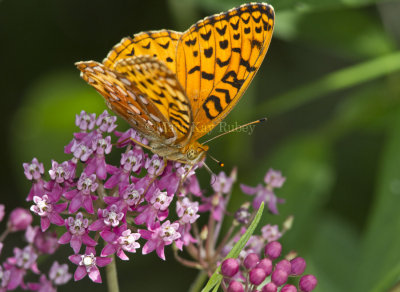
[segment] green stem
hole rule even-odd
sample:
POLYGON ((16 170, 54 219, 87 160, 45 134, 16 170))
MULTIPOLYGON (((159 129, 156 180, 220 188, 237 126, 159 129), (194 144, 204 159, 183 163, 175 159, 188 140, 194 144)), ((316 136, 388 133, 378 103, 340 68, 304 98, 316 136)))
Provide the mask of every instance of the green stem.
POLYGON ((207 278, 207 273, 203 271, 200 271, 197 276, 195 280, 192 284, 189 290, 189 292, 197 292, 201 291, 207 278))
POLYGON ((112 257, 112 262, 108 265, 106 267, 106 274, 108 291, 111 292, 119 292, 119 287, 118 283, 117 270, 115 256, 114 254, 112 257))

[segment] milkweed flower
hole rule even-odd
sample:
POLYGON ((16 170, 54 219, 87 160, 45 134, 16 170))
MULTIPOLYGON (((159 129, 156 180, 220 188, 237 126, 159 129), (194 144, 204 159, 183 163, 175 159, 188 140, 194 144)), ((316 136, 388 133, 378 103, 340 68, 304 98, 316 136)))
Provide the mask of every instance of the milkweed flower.
POLYGON ((274 189, 282 187, 283 183, 285 182, 286 178, 282 176, 280 171, 275 170, 271 169, 266 173, 264 181, 266 184, 264 187, 261 183, 255 187, 251 187, 243 184, 240 185, 243 192, 248 195, 255 195, 253 202, 253 208, 257 210, 263 201, 267 205, 270 212, 274 214, 278 214, 277 204, 285 201, 277 197, 274 192, 274 189))
MULTIPOLYGON (((60 163, 53 160, 47 176, 43 165, 35 158, 29 163, 23 163, 25 177, 33 182, 27 200, 32 201, 31 212, 40 217, 40 227, 31 226, 31 216, 18 216, 14 214, 27 214, 19 210, 13 211, 7 225, 10 230, 16 232, 26 228, 25 239, 28 243, 27 247, 16 249, 15 254, 0 265, 3 277, 0 283, 0 290, 20 288, 38 291, 53 291, 72 277, 65 265, 54 263, 48 274, 39 272, 36 261, 41 255, 54 253, 62 245, 69 245, 69 260, 77 266, 73 277, 76 282, 87 276, 94 282, 101 283, 100 268, 110 264, 114 255, 125 261, 131 260, 140 250, 143 255, 155 252, 160 259, 166 260, 165 248, 171 246, 175 258, 184 265, 203 270, 210 274, 222 263, 225 291, 242 291, 246 285, 260 291, 275 291, 279 288, 283 291, 290 292, 297 288, 287 282, 288 277, 300 277, 298 288, 308 292, 314 289, 317 282, 313 275, 302 276, 307 266, 305 260, 299 257, 281 259, 282 248, 278 240, 290 229, 292 218, 285 221, 281 229, 276 225, 267 224, 261 228, 261 235, 254 234, 250 237, 238 258, 223 262, 224 258, 246 231, 260 204, 264 201, 272 213, 277 213, 277 203, 284 202, 274 194, 275 189, 282 187, 285 179, 280 172, 270 169, 264 177, 264 183, 254 187, 240 185, 244 193, 254 195, 253 203, 246 202, 237 210, 228 210, 228 205, 237 176, 237 170, 233 169, 229 175, 224 172, 212 176, 210 182, 211 195, 207 195, 206 189, 200 187, 196 172, 203 166, 203 162, 193 165, 167 161, 155 154, 147 153, 135 141, 145 144, 149 142, 132 129, 122 132, 116 131, 116 119, 105 111, 99 116, 82 112, 74 120, 79 128, 63 151, 70 155, 70 159, 60 163), (120 161, 115 165, 109 163, 109 154, 119 150, 120 161), (27 272, 37 273, 37 281, 25 283, 27 272), (221 235, 224 220, 233 220, 225 235, 221 235), (185 250, 191 259, 182 258, 180 250, 185 250), (208 221, 205 225, 198 219, 208 215, 208 221), (56 233, 50 228, 53 223, 61 231, 56 233)), ((0 208, 0 218, 4 211, 0 208)))

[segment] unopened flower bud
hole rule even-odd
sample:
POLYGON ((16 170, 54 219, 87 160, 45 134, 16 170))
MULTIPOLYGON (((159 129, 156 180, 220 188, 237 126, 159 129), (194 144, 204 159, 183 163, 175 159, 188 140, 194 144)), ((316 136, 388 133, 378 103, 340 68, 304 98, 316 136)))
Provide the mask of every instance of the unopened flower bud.
POLYGON ((255 267, 259 262, 260 260, 258 254, 254 253, 249 253, 245 258, 243 263, 244 265, 247 269, 251 269, 255 267))
POLYGON ((297 292, 297 288, 294 285, 288 284, 284 286, 281 290, 281 292, 297 292))
POLYGON ((32 223, 32 217, 31 212, 23 208, 15 208, 11 213, 9 217, 8 226, 12 232, 24 230, 32 223))
POLYGON ((239 282, 235 281, 231 281, 228 287, 228 292, 244 292, 244 288, 242 284, 239 282))
POLYGON ((268 243, 265 247, 264 251, 266 256, 273 260, 279 257, 281 253, 282 247, 280 243, 276 241, 274 241, 269 243, 268 243))
POLYGON ((316 286, 317 284, 317 280, 315 276, 313 275, 305 275, 300 279, 299 284, 300 290, 304 292, 309 292, 313 290, 316 286))
POLYGON ((272 282, 276 284, 277 286, 281 286, 286 282, 288 278, 288 274, 283 270, 277 269, 272 273, 271 278, 272 282))
POLYGON ((232 258, 228 258, 222 262, 221 269, 221 274, 224 276, 229 277, 233 277, 239 270, 239 264, 237 259, 232 258))
POLYGON ((290 216, 284 221, 283 226, 283 230, 284 232, 290 230, 293 224, 294 218, 294 216, 292 215, 290 216))
POLYGON ((271 283, 267 283, 262 289, 262 292, 277 292, 277 288, 278 289, 276 285, 272 282, 269 282, 271 283))
POLYGON ((303 258, 299 257, 297 257, 290 261, 291 265, 291 274, 294 275, 298 276, 304 273, 304 271, 306 267, 306 262, 303 258))
POLYGON ((263 269, 265 271, 267 276, 269 276, 271 274, 273 266, 271 260, 267 258, 264 258, 258 263, 256 267, 259 268, 263 269))
POLYGON ((285 271, 288 274, 292 273, 291 272, 291 264, 288 260, 284 259, 280 261, 276 264, 276 269, 280 269, 285 271))
POLYGON ((260 268, 254 268, 250 270, 249 275, 249 280, 251 284, 256 285, 256 286, 260 284, 265 280, 266 276, 266 274, 264 270, 260 268))
POLYGON ((208 236, 208 230, 207 226, 204 226, 201 231, 200 233, 200 237, 202 240, 206 240, 208 236))

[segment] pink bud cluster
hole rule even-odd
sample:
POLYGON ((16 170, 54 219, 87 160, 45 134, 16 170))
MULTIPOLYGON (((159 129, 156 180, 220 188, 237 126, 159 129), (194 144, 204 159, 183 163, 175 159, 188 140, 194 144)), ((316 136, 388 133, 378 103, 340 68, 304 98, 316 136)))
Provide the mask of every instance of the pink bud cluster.
POLYGON ((277 260, 281 255, 282 247, 280 243, 276 241, 271 241, 264 248, 264 257, 260 258, 259 253, 248 253, 244 258, 240 259, 229 258, 223 261, 221 265, 221 273, 224 277, 224 290, 230 292, 243 292, 247 291, 274 292, 278 291, 291 292, 297 292, 299 288, 303 292, 310 292, 316 287, 317 281, 314 275, 305 275, 300 278, 298 288, 294 285, 287 283, 289 278, 299 278, 304 272, 306 268, 306 261, 300 257, 296 257, 290 260, 286 259, 277 260))

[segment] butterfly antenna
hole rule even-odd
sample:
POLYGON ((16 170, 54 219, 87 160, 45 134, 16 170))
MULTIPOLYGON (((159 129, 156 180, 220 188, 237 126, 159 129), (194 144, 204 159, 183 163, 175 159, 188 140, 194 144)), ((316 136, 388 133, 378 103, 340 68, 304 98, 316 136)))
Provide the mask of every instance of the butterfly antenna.
POLYGON ((223 167, 226 165, 224 163, 218 160, 214 157, 209 154, 207 155, 221 167, 223 167))
POLYGON ((212 178, 211 185, 213 185, 215 183, 217 178, 216 174, 212 172, 212 171, 204 161, 203 164, 207 171, 208 171, 212 178))
MULTIPOLYGON (((256 124, 267 121, 267 118, 263 118, 258 120, 250 122, 230 130, 226 132, 220 134, 202 143, 202 145, 203 145, 215 139, 232 132, 236 131, 240 129, 251 125, 256 124)), ((216 160, 215 160, 215 161, 219 162, 216 160)))

